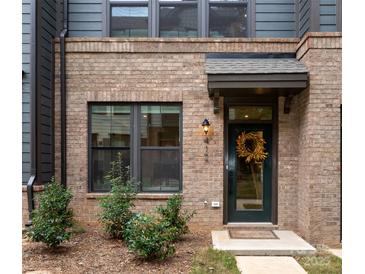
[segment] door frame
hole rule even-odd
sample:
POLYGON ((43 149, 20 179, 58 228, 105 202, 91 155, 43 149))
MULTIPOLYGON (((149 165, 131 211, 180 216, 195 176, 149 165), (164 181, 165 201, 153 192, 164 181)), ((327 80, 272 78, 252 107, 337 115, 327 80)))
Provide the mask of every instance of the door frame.
POLYGON ((265 123, 272 124, 272 174, 271 178, 272 184, 272 203, 271 207, 272 211, 271 214, 272 218, 271 222, 274 224, 278 223, 278 170, 277 166, 278 162, 278 97, 229 97, 224 99, 224 158, 223 165, 224 176, 223 199, 223 223, 226 224, 228 223, 228 174, 226 167, 228 164, 228 144, 229 140, 228 135, 228 124, 236 123, 237 124, 244 124, 265 123), (258 120, 246 121, 242 120, 232 121, 228 121, 228 108, 231 106, 272 106, 272 121, 256 121, 258 120))

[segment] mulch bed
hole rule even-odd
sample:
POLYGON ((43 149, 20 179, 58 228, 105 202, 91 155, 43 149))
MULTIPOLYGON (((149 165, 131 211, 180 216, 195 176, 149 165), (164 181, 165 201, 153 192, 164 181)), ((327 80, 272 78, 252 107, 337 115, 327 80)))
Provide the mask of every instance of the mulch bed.
POLYGON ((87 232, 75 235, 69 242, 64 243, 55 250, 47 248, 44 244, 30 242, 26 239, 23 239, 23 272, 43 270, 52 273, 158 273, 189 273, 194 255, 197 252, 201 249, 211 245, 210 231, 202 231, 194 230, 180 241, 176 243, 176 252, 174 256, 164 261, 147 261, 137 258, 133 253, 129 252, 126 246, 120 241, 108 238, 101 230, 93 229, 89 229, 87 232))

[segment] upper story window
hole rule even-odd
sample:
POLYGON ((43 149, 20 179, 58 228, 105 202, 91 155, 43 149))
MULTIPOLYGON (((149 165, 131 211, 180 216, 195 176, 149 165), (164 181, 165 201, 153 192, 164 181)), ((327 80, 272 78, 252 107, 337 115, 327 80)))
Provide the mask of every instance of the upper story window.
POLYGON ((133 1, 126 1, 111 2, 110 13, 110 35, 116 37, 148 37, 148 13, 149 15, 148 1, 135 0, 133 1))
POLYGON ((198 37, 198 5, 197 1, 193 0, 182 0, 178 1, 160 0, 159 3, 159 37, 198 37))
POLYGON ((201 37, 248 37, 247 21, 248 7, 248 0, 109 0, 109 24, 110 36, 117 37, 201 37))
POLYGON ((237 0, 209 0, 209 37, 247 37, 247 1, 237 0))

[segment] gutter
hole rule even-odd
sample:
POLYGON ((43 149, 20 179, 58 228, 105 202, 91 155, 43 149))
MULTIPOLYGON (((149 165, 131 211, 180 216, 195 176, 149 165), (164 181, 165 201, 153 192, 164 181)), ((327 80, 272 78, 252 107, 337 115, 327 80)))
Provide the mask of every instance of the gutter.
POLYGON ((63 7, 63 28, 59 36, 60 40, 60 77, 61 99, 61 181, 62 185, 67 186, 67 171, 66 144, 66 102, 67 102, 66 98, 67 94, 66 89, 66 71, 65 48, 65 38, 68 32, 68 0, 64 0, 63 7))
MULTIPOLYGON (((31 158, 31 173, 27 183, 27 190, 28 210, 29 214, 27 226, 32 226, 32 213, 34 209, 34 191, 33 187, 37 180, 37 101, 37 43, 37 0, 31 0, 31 34, 32 32, 31 41, 31 80, 30 78, 31 86, 31 117, 30 121, 31 133, 31 146, 30 150, 31 158)), ((61 70, 60 76, 61 84, 61 183, 66 187, 66 88, 65 65, 65 40, 68 30, 67 26, 68 24, 68 0, 64 0, 63 7, 64 12, 63 13, 63 28, 60 34, 60 46, 61 54, 60 58, 61 70)))
POLYGON ((37 72, 37 47, 36 43, 37 31, 37 0, 32 0, 31 3, 31 54, 30 81, 31 91, 30 114, 31 112, 30 123, 31 134, 30 136, 31 142, 30 149, 31 173, 27 183, 28 212, 29 212, 28 222, 25 226, 32 226, 32 212, 34 209, 34 197, 33 186, 36 181, 37 177, 37 146, 36 142, 37 134, 37 96, 37 80, 36 76, 37 72))

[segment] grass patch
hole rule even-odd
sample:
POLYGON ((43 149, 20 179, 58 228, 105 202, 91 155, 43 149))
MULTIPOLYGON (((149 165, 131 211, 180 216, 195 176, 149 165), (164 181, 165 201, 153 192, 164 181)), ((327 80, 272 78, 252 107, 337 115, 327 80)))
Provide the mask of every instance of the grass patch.
POLYGON ((195 255, 190 273, 193 274, 217 273, 234 274, 238 274, 240 273, 237 267, 235 257, 231 254, 227 252, 215 250, 211 248, 202 250, 195 255))
POLYGON ((342 273, 342 260, 336 256, 328 252, 323 250, 319 250, 316 254, 312 256, 296 257, 296 259, 303 268, 310 274, 338 274, 342 273))

